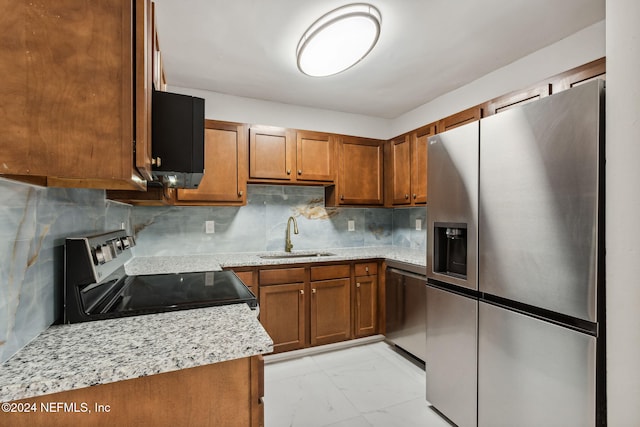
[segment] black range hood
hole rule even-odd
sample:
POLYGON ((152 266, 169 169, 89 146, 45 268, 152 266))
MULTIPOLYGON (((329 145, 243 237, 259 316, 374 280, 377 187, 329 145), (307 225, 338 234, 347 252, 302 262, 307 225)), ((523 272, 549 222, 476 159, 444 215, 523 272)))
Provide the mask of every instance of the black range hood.
POLYGON ((179 188, 197 188, 202 178, 204 171, 204 99, 180 94, 153 90, 152 99, 152 155, 156 162, 153 168, 152 173, 155 179, 170 187, 179 188))

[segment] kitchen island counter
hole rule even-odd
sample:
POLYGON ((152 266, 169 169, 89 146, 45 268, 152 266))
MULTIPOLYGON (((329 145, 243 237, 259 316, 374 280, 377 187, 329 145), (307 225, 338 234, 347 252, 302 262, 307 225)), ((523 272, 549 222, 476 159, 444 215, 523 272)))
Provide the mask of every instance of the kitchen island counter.
POLYGON ((55 325, 50 327, 0 367, 0 401, 4 402, 142 377, 248 357, 271 352, 273 348, 273 342, 257 319, 254 312, 245 303, 223 306, 170 312, 64 325, 55 325))

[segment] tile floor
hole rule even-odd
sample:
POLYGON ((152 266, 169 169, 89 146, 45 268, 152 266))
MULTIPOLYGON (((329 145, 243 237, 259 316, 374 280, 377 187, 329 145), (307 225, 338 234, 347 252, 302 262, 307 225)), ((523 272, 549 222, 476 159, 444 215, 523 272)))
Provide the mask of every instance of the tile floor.
POLYGON ((431 409, 425 399, 425 372, 397 353, 385 342, 377 342, 355 347, 285 361, 269 363, 265 367, 265 427, 363 427, 367 426, 394 427, 448 427, 450 426, 431 409))

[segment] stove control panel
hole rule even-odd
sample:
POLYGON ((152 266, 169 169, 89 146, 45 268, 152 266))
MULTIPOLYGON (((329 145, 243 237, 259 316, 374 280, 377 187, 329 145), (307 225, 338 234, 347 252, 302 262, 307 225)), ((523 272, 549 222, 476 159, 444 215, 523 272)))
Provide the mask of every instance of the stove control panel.
POLYGON ((135 238, 127 234, 125 230, 118 230, 89 236, 67 238, 65 244, 66 269, 67 274, 90 277, 93 283, 98 283, 119 268, 132 257, 131 248, 135 246, 135 238))

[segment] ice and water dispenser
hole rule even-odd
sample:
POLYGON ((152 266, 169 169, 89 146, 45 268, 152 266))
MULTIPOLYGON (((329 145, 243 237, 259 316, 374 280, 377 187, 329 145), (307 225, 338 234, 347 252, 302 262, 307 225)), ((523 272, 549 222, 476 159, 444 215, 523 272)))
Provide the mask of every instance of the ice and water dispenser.
POLYGON ((461 223, 440 223, 436 222, 434 225, 434 242, 433 271, 437 273, 443 274, 463 279, 467 279, 467 224, 461 223))

